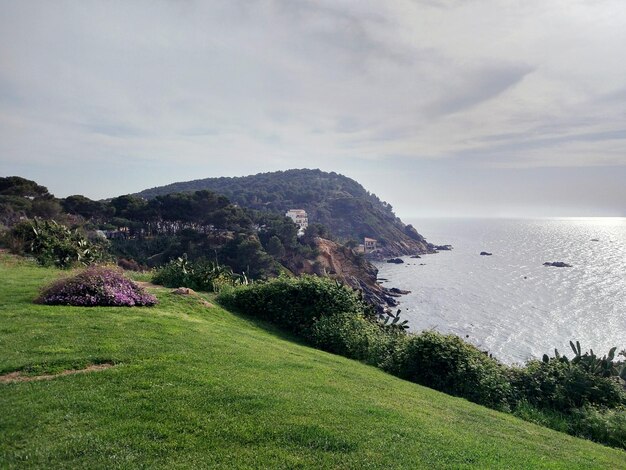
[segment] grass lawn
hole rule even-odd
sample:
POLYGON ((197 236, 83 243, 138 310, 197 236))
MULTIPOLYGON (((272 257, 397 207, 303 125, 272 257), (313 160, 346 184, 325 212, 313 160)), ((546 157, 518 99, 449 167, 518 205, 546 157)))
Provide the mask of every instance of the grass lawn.
POLYGON ((563 468, 626 468, 626 453, 562 434, 387 375, 377 369, 304 346, 267 325, 231 314, 219 307, 206 308, 196 299, 171 294, 165 289, 155 290, 161 304, 153 308, 91 308, 42 306, 31 304, 41 286, 60 274, 57 270, 40 268, 0 253, 0 375, 21 369, 26 374, 45 374, 107 361, 117 364, 112 368, 40 381, 0 384, 0 467, 79 468, 563 468))

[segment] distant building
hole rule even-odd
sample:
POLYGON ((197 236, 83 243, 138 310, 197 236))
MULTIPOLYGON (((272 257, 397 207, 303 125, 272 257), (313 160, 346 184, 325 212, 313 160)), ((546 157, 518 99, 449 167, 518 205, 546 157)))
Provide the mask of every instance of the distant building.
POLYGON ((369 253, 377 249, 377 240, 375 239, 365 237, 363 245, 365 253, 369 253))
POLYGON ((128 238, 126 232, 119 230, 105 230, 104 233, 106 238, 109 239, 124 239, 128 238))
POLYGON ((305 230, 308 226, 308 217, 306 211, 302 209, 290 209, 285 215, 291 219, 298 227, 298 235, 303 235, 305 230))

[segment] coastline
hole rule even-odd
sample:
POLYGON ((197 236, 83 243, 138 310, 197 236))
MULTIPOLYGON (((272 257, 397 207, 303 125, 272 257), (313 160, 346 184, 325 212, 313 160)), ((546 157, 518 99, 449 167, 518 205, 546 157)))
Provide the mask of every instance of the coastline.
POLYGON ((626 218, 621 218, 560 218, 554 219, 431 219, 420 222, 420 230, 430 239, 451 241, 455 250, 417 259, 402 256, 404 263, 397 265, 374 261, 382 287, 394 287, 412 292, 397 298, 403 318, 408 320, 411 331, 432 329, 466 338, 482 350, 487 350, 506 363, 521 363, 553 350, 567 351, 569 340, 580 340, 583 346, 602 353, 614 346, 625 349, 626 327, 622 314, 626 309, 626 281, 621 274, 626 267, 626 218), (562 260, 574 267, 568 268, 544 267, 544 261, 562 260), (481 251, 491 252, 493 256, 480 256, 481 251))

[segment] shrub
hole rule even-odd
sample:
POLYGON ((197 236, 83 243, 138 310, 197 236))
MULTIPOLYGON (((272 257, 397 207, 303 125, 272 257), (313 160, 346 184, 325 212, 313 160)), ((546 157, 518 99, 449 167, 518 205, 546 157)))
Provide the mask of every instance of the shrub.
POLYGON ((151 282, 168 287, 186 287, 198 290, 197 286, 193 283, 189 274, 189 263, 185 257, 170 261, 169 263, 159 268, 154 274, 151 282))
POLYGON ((573 410, 570 420, 569 433, 576 436, 593 440, 611 446, 626 449, 626 410, 622 409, 608 410, 603 410, 588 406, 580 409, 573 410))
POLYGON ((115 269, 92 266, 86 269, 75 276, 59 280, 44 289, 36 302, 51 305, 100 306, 150 306, 157 304, 157 298, 147 293, 140 287, 132 281, 124 277, 122 273, 115 269))
POLYGON ((32 221, 25 221, 14 227, 7 235, 8 243, 13 252, 22 255, 26 254, 34 257, 40 265, 67 268, 80 264, 87 265, 106 258, 106 241, 99 243, 90 242, 77 231, 68 228, 53 221, 41 221, 36 219, 32 221))
POLYGON ((586 370, 580 365, 564 360, 552 359, 546 362, 534 360, 527 363, 526 367, 512 370, 511 377, 518 399, 526 400, 535 406, 567 412, 574 408, 578 408, 588 405, 596 405, 608 407, 615 407, 626 403, 626 393, 621 386, 614 378, 598 376, 586 370))
POLYGON ((523 400, 516 403, 512 414, 526 421, 530 422, 556 430, 560 432, 568 433, 571 419, 571 417, 565 413, 549 409, 540 409, 524 400, 523 400))
POLYGON ((226 306, 246 314, 269 321, 305 337, 318 319, 340 313, 364 314, 365 306, 354 291, 331 279, 314 276, 304 275, 296 278, 291 278, 283 276, 261 283, 245 286, 220 294, 218 300, 226 306))
POLYGON ((511 394, 511 387, 504 366, 475 347, 454 335, 445 335, 432 331, 428 331, 410 337, 396 354, 393 372, 401 377, 435 389, 466 398, 477 403, 500 409, 508 407, 511 394))
POLYGON ((314 345, 329 352, 342 355, 349 358, 371 362, 374 356, 375 346, 381 340, 384 333, 380 327, 358 314, 341 312, 328 316, 322 316, 312 327, 307 335, 314 345))

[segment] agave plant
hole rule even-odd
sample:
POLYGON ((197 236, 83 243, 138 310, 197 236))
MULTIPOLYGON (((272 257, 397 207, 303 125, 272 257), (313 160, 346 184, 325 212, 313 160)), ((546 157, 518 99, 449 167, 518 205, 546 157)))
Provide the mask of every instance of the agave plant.
POLYGON ((251 282, 245 274, 240 274, 234 273, 230 267, 211 261, 202 261, 190 262, 185 253, 180 257, 161 268, 154 276, 153 282, 171 287, 187 287, 198 290, 211 291, 219 292, 223 287, 228 286, 247 285, 251 282))
POLYGON ((579 342, 574 343, 570 340, 570 345, 575 355, 571 362, 578 365, 591 374, 603 377, 619 376, 619 372, 617 364, 614 363, 616 347, 611 348, 608 354, 601 358, 594 353, 592 349, 588 352, 582 353, 581 347, 579 342))
POLYGON ((387 328, 392 328, 399 329, 403 331, 409 328, 408 324, 408 320, 401 320, 400 315, 402 310, 398 309, 395 315, 391 312, 387 312, 386 316, 382 322, 382 325, 387 328))
POLYGON ((51 220, 35 220, 22 222, 12 229, 9 235, 11 245, 16 253, 32 255, 39 264, 46 266, 56 266, 62 268, 68 268, 78 264, 87 265, 106 258, 103 247, 88 241, 79 231, 70 229, 51 220))
MULTIPOLYGON (((565 355, 560 355, 556 348, 554 358, 550 358, 547 354, 543 355, 542 362, 547 363, 553 360, 559 361, 581 367, 585 371, 600 377, 618 377, 626 381, 626 363, 615 360, 616 347, 611 348, 608 354, 601 357, 597 356, 591 348, 588 352, 583 352, 579 341, 574 342, 570 340, 570 346, 575 356, 570 361, 565 355)), ((619 354, 626 356, 626 350, 619 354)))

